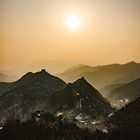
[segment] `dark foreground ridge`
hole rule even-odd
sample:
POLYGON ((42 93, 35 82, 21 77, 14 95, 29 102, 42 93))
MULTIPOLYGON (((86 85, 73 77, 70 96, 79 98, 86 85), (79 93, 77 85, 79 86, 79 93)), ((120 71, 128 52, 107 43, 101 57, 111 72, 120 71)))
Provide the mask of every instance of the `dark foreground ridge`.
POLYGON ((107 134, 97 131, 94 133, 93 133, 89 130, 85 128, 81 128, 79 127, 75 124, 74 123, 63 120, 63 116, 58 116, 56 117, 48 113, 43 112, 42 114, 40 111, 36 111, 36 112, 32 114, 32 119, 29 120, 23 123, 17 120, 13 121, 7 121, 7 122, 2 128, 1 126, 0 135, 0 140, 96 140, 94 139, 99 140, 97 139, 103 140, 106 135, 107 134), (98 139, 95 138, 99 137, 98 138, 98 139))
POLYGON ((139 132, 140 128, 138 127, 133 127, 135 128, 129 127, 125 127, 115 128, 105 132, 101 131, 97 129, 93 131, 85 127, 79 127, 73 122, 68 121, 63 118, 63 115, 60 115, 54 116, 48 113, 40 111, 37 111, 33 113, 31 119, 22 123, 18 120, 8 120, 4 125, 0 127, 0 140, 126 140, 139 140, 140 136, 139 132))

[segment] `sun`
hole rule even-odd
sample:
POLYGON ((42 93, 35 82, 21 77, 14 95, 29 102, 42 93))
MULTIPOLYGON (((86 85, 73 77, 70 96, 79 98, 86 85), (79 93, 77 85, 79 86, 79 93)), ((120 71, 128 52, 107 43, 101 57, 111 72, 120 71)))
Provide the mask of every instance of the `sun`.
POLYGON ((74 15, 70 15, 67 19, 66 22, 66 26, 71 29, 75 29, 81 26, 80 25, 81 22, 78 16, 73 14, 74 15))

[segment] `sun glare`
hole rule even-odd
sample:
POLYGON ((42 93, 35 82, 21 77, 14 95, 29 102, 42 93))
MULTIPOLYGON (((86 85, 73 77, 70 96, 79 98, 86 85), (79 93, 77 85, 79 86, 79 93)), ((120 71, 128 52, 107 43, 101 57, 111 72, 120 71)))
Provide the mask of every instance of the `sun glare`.
POLYGON ((79 20, 78 16, 74 15, 72 15, 67 18, 66 23, 67 27, 69 27, 71 29, 75 29, 79 27, 80 25, 80 18, 79 20))

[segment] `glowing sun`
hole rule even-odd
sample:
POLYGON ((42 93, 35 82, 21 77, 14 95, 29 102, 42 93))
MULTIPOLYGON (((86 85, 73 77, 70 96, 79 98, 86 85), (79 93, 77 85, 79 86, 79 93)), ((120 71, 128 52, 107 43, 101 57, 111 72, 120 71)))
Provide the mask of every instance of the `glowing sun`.
POLYGON ((67 27, 71 29, 75 29, 79 27, 81 22, 78 16, 76 15, 71 15, 67 18, 66 23, 67 27))

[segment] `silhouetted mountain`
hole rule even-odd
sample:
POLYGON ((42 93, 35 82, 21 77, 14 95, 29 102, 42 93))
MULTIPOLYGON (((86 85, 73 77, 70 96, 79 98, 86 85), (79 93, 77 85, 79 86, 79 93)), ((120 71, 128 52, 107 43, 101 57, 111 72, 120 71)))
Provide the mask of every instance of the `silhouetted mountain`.
POLYGON ((0 82, 0 94, 5 93, 5 91, 9 89, 13 84, 14 83, 6 82, 0 82))
POLYGON ((81 118, 86 117, 93 118, 97 118, 106 116, 113 111, 114 111, 107 100, 101 96, 101 94, 94 88, 83 78, 80 79, 73 83, 66 84, 65 82, 58 78, 48 73, 44 70, 40 72, 34 73, 30 72, 25 75, 17 81, 16 81, 12 83, 1 83, 0 94, 0 121, 4 121, 6 119, 18 119, 24 120, 29 119, 30 115, 30 113, 35 111, 36 110, 43 110, 47 111, 51 113, 55 113, 58 111, 63 111, 64 115, 69 118, 72 119, 77 115, 81 114, 80 115, 81 118))
POLYGON ((113 90, 107 95, 110 100, 119 100, 128 99, 130 103, 132 101, 133 101, 139 97, 140 97, 140 78, 137 79, 131 82, 120 87, 113 90))
POLYGON ((80 65, 76 67, 72 68, 71 68, 60 74, 58 76, 63 79, 63 80, 72 82, 81 77, 85 77, 91 84, 99 89, 102 88, 107 85, 114 84, 123 83, 127 83, 133 80, 134 80, 140 76, 140 64, 132 61, 133 62, 131 62, 124 64, 114 64, 102 66, 97 66, 93 67, 84 65, 80 65))
POLYGON ((55 112, 60 111, 64 112, 65 116, 69 118, 77 117, 76 116, 76 115, 82 118, 93 119, 101 118, 106 116, 112 112, 114 111, 107 100, 106 99, 102 97, 102 95, 83 78, 80 78, 80 79, 73 83, 69 83, 65 88, 55 93, 49 100, 50 108, 55 112))
POLYGON ((98 128, 105 129, 108 133, 106 138, 104 139, 107 140, 134 140, 132 139, 139 140, 140 138, 140 105, 140 98, 137 99, 131 103, 130 103, 124 107, 107 118, 106 121, 102 122, 98 125, 98 128))
MULTIPOLYGON (((0 112, 1 110, 0 116, 0 120, 2 121, 8 118, 21 118, 24 120, 26 119, 31 115, 29 114, 37 109, 42 109, 46 107, 46 103, 48 98, 54 91, 63 89, 66 85, 66 83, 60 79, 56 77, 51 75, 44 70, 40 71, 42 72, 32 73, 30 72, 23 76, 22 78, 15 82, 11 83, 7 83, 6 87, 2 88, 0 94, 0 112)), ((4 85, 6 84, 5 82, 4 85)))
POLYGON ((136 100, 131 103, 130 103, 118 111, 108 119, 106 123, 110 125, 108 126, 111 128, 124 128, 139 129, 140 131, 140 98, 137 98, 136 100))

